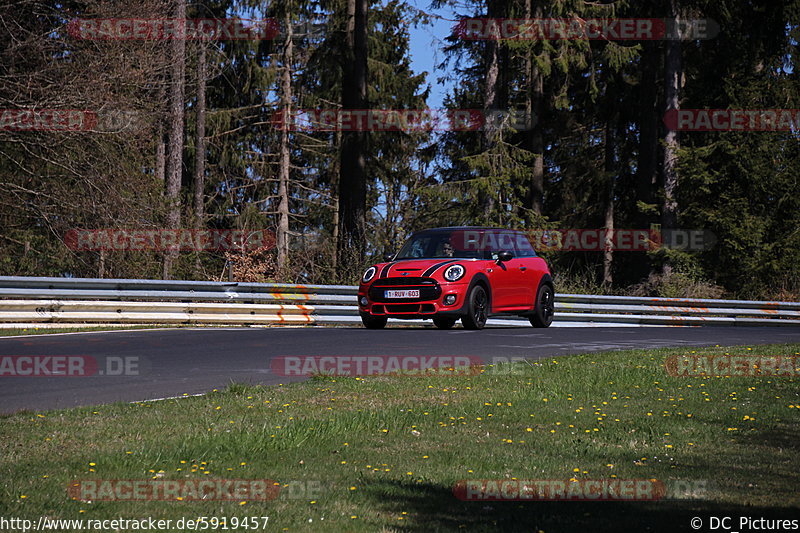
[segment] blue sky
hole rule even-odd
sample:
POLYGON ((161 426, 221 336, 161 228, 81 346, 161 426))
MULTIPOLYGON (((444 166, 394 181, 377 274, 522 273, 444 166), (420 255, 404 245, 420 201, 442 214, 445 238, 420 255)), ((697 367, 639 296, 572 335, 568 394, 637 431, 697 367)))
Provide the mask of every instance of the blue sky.
POLYGON ((410 5, 437 17, 432 19, 433 24, 410 28, 410 47, 412 68, 418 73, 428 71, 427 81, 431 87, 431 94, 428 100, 428 107, 435 109, 441 108, 443 100, 450 85, 437 83, 437 77, 443 75, 442 71, 434 71, 434 64, 443 61, 443 40, 451 31, 455 14, 447 8, 436 10, 430 9, 429 0, 409 0, 410 5))

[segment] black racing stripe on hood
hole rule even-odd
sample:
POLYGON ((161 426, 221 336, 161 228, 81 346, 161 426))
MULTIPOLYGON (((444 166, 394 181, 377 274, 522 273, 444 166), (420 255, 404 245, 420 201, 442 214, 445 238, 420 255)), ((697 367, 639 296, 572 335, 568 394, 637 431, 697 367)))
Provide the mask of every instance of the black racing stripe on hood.
POLYGON ((422 275, 422 277, 429 277, 437 270, 441 267, 448 264, 453 263, 457 261, 457 259, 453 259, 455 260, 450 260, 441 262, 434 265, 428 268, 422 275))
POLYGON ((396 262, 391 262, 384 266, 381 270, 379 277, 379 279, 385 278, 387 275, 389 270, 392 266, 396 264, 396 262))

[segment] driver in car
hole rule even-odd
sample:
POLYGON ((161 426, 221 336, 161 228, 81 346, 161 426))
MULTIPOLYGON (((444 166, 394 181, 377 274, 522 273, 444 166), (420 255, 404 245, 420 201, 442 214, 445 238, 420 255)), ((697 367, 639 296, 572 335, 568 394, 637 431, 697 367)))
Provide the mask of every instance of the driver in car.
POLYGON ((442 245, 442 249, 443 255, 449 257, 453 257, 454 253, 454 249, 452 245, 449 241, 450 240, 446 240, 442 245))

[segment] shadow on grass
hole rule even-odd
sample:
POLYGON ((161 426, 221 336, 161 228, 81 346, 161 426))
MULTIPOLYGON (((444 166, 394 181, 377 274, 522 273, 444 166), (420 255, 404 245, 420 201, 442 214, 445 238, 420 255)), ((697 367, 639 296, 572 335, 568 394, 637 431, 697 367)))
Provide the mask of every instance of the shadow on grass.
POLYGON ((748 445, 763 445, 768 442, 770 447, 791 452, 793 457, 797 460, 797 452, 800 452, 800 430, 796 428, 783 425, 763 430, 755 434, 744 433, 741 437, 742 441, 748 445))
POLYGON ((379 510, 390 514, 396 531, 421 532, 458 531, 482 531, 567 533, 598 532, 636 532, 640 531, 673 533, 679 531, 712 531, 709 527, 709 517, 729 517, 732 530, 740 529, 739 517, 791 520, 800 519, 800 507, 771 508, 724 504, 698 500, 643 502, 464 502, 455 498, 451 488, 438 485, 395 481, 381 481, 367 484, 364 488, 379 510), (701 529, 693 529, 690 524, 694 517, 702 519, 701 529))

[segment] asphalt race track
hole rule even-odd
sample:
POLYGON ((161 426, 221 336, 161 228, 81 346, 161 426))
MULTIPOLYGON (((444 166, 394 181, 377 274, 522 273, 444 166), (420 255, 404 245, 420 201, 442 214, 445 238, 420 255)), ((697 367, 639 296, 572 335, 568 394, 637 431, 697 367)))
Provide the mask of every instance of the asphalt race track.
POLYGON ((665 327, 593 328, 551 328, 544 330, 529 328, 491 328, 480 331, 397 328, 375 331, 358 328, 276 328, 176 329, 105 332, 0 338, 0 356, 91 356, 98 361, 111 360, 107 374, 84 377, 0 377, 0 412, 9 413, 24 409, 39 410, 124 401, 129 402, 201 393, 236 382, 274 384, 297 380, 272 373, 269 366, 272 357, 284 355, 376 355, 477 356, 488 362, 494 357, 523 357, 533 359, 549 356, 634 348, 722 345, 752 345, 774 343, 800 343, 800 328, 665 327), (121 372, 119 361, 135 361, 137 375, 107 375, 121 372))

